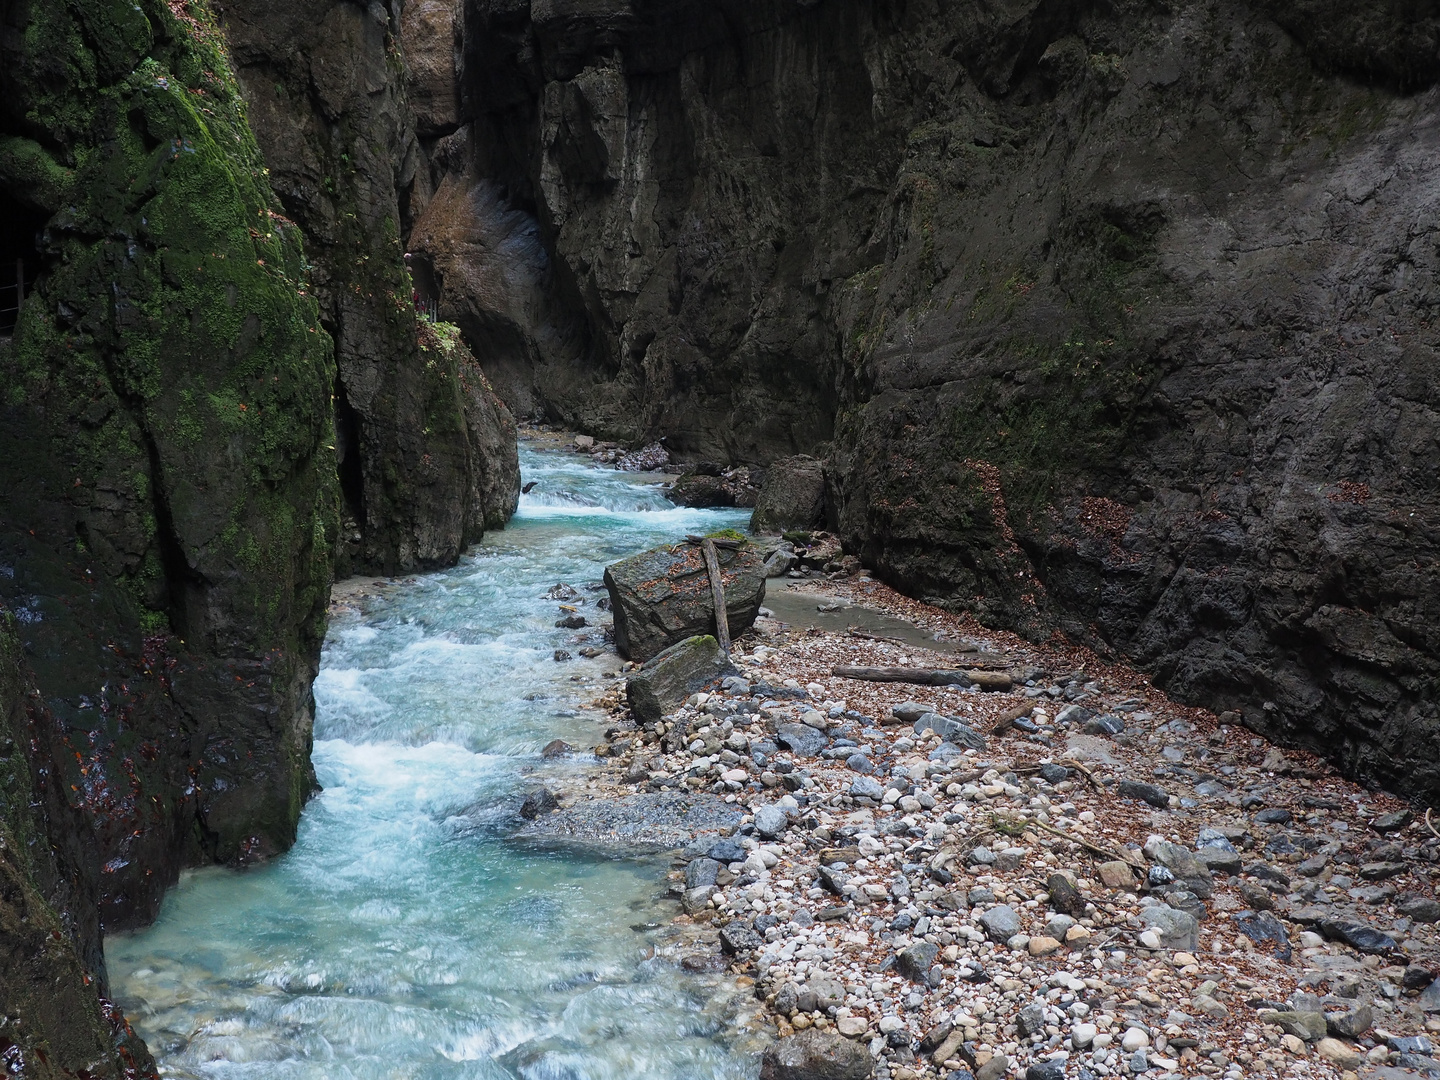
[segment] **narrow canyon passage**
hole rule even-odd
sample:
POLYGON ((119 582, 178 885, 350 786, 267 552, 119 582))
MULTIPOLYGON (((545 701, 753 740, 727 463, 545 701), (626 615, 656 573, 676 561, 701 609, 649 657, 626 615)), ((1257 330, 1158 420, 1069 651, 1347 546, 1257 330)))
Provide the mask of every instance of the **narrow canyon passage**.
POLYGON ((607 562, 692 531, 742 524, 747 512, 676 509, 653 486, 656 478, 596 469, 580 458, 521 446, 524 480, 538 482, 507 529, 492 533, 453 570, 399 582, 339 585, 316 692, 315 768, 324 791, 308 805, 294 850, 248 873, 214 868, 187 873, 151 929, 106 941, 115 994, 169 1077, 524 1077, 530 1080, 736 1078, 753 1074, 754 1061, 727 1008, 741 992, 719 977, 686 977, 647 955, 646 925, 666 922, 662 865, 509 841, 520 796, 549 770, 584 770, 586 758, 542 764, 540 749, 553 738, 588 747, 600 730, 583 705, 616 661, 612 650, 587 661, 573 631, 554 628, 558 603, 544 594, 559 581, 579 587, 591 628, 578 632, 601 644, 593 584, 607 562), (562 646, 577 655, 567 663, 551 657, 562 646))

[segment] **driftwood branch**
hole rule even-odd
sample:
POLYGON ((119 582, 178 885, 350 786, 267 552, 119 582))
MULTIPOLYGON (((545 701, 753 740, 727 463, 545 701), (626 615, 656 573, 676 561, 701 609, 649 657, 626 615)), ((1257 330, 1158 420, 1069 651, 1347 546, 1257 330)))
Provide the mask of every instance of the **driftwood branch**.
POLYGON ((716 551, 716 541, 710 538, 704 538, 700 544, 706 565, 714 604, 717 638, 722 651, 728 656, 731 645, 721 572, 716 551))
POLYGON ((900 683, 937 686, 951 685, 974 686, 986 691, 1005 691, 1012 688, 1014 682, 1008 674, 984 671, 904 667, 879 667, 835 666, 831 671, 835 676, 866 681, 900 683))
POLYGON ((745 544, 745 540, 738 540, 723 538, 704 537, 692 534, 687 534, 686 539, 689 544, 703 546, 707 542, 718 548, 739 549, 745 544))
POLYGON ((1440 832, 1431 821, 1431 808, 1427 808, 1425 816, 1425 822, 1428 829, 1440 839, 1440 832))
POLYGON ((831 670, 835 676, 866 681, 938 686, 949 685, 969 686, 972 681, 968 672, 956 670, 898 667, 881 668, 877 667, 836 666, 831 670))
POLYGON ((1029 716, 1034 710, 1036 704, 1032 701, 1026 704, 1019 705, 1005 711, 999 716, 989 732, 993 736, 1000 735, 1013 726, 1015 720, 1029 716))

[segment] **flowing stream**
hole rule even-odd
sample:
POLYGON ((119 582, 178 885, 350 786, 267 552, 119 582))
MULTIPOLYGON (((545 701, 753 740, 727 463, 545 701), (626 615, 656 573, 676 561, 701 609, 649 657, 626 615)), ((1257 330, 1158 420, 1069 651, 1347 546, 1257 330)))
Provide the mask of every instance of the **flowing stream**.
MULTIPOLYGON (((289 853, 249 872, 210 868, 185 873, 153 927, 105 942, 113 992, 169 1076, 271 1078, 518 1078, 529 1080, 696 1080, 754 1076, 754 1057, 732 1017, 740 993, 723 978, 696 979, 652 957, 647 925, 665 921, 662 862, 547 849, 510 839, 518 796, 534 783, 542 746, 555 737, 590 746, 602 729, 583 706, 618 663, 612 651, 586 661, 578 649, 600 643, 598 630, 557 630, 558 602, 543 595, 559 581, 574 584, 586 601, 578 610, 596 621, 594 584, 608 562, 692 531, 741 524, 745 512, 676 509, 655 489, 656 478, 596 469, 573 455, 521 445, 522 474, 537 483, 506 530, 492 533, 453 570, 339 593, 316 684, 315 767, 324 789, 304 811, 296 845, 289 853), (552 659, 558 647, 576 654, 570 663, 552 659)), ((588 768, 574 760, 545 770, 588 768)))

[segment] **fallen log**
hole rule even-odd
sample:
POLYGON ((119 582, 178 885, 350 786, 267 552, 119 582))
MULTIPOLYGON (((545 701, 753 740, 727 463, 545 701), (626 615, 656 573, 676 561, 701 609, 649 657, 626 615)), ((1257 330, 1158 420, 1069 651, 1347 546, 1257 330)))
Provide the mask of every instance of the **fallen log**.
POLYGON ((937 686, 951 685, 968 686, 974 682, 973 673, 958 670, 903 667, 878 667, 836 666, 831 670, 835 676, 866 681, 900 683, 937 686))
POLYGON ((686 541, 693 545, 702 545, 707 542, 717 547, 734 550, 742 547, 746 542, 742 540, 738 540, 720 537, 704 537, 693 534, 687 534, 686 541))

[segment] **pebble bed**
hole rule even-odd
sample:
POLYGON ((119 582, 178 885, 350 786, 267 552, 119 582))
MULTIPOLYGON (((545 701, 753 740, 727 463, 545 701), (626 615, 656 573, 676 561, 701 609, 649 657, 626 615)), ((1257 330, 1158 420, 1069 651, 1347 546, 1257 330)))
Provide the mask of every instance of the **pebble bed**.
POLYGON ((648 732, 634 727, 618 681, 599 701, 611 710, 599 777, 572 780, 560 803, 667 792, 726 802, 743 815, 731 833, 704 832, 679 853, 668 884, 681 909, 663 953, 690 972, 728 972, 764 1006, 756 1019, 780 1039, 808 1028, 829 1029, 868 1048, 879 1080, 1095 1077, 1408 1077, 1436 1070, 1430 1038, 1440 1033, 1439 835, 1400 801, 1345 781, 1320 759, 1271 747, 1238 720, 1174 704, 1133 670, 1070 646, 1038 646, 900 595, 863 575, 807 576, 803 588, 905 620, 973 653, 935 652, 903 642, 761 620, 734 645, 735 675, 713 694, 698 694, 648 732), (1009 692, 865 682, 833 676, 834 665, 967 667, 967 662, 1014 679, 1009 692))

